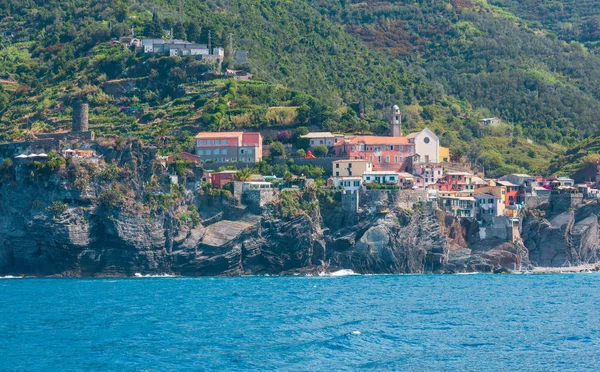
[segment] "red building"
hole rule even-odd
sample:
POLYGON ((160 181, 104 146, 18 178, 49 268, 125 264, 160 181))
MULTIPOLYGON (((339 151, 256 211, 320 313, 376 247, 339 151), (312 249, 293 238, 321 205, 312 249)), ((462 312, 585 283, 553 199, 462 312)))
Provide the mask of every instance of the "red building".
POLYGON ((436 184, 436 188, 440 191, 448 192, 452 191, 461 192, 471 192, 475 189, 472 181, 473 175, 465 172, 449 172, 444 174, 442 178, 438 180, 436 184))
POLYGON ((374 170, 406 171, 409 165, 409 157, 415 154, 415 146, 405 137, 367 136, 357 136, 338 142, 335 146, 337 156, 345 156, 349 159, 363 159, 372 163, 374 170))
POLYGON ((516 205, 519 197, 521 194, 521 188, 520 186, 508 181, 496 181, 497 185, 506 187, 505 205, 508 206, 512 205, 516 205))
POLYGON ((186 160, 193 163, 200 164, 201 164, 201 158, 198 156, 185 152, 181 152, 181 153, 170 155, 167 159, 168 162, 171 163, 176 159, 178 158, 184 160, 186 160))
POLYGON ((232 170, 224 170, 226 171, 216 172, 211 174, 211 181, 214 187, 217 188, 221 189, 226 184, 234 181, 233 175, 238 171, 232 170))

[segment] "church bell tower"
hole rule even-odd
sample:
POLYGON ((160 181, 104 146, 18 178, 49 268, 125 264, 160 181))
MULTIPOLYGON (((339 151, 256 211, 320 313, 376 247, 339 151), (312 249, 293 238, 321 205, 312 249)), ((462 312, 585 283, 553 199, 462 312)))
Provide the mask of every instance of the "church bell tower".
POLYGON ((400 110, 398 105, 394 105, 392 109, 390 123, 390 132, 392 137, 401 137, 402 135, 401 126, 402 122, 402 118, 400 110))

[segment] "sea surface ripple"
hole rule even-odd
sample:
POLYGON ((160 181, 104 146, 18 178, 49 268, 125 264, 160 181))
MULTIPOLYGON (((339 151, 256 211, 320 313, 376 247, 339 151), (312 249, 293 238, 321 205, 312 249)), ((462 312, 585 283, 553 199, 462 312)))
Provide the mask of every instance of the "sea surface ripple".
POLYGON ((101 370, 135 371, 203 370, 409 370, 413 371, 446 370, 476 371, 483 370, 597 370, 600 363, 600 274, 564 275, 419 275, 380 276, 194 278, 74 279, 0 279, 0 371, 101 370))

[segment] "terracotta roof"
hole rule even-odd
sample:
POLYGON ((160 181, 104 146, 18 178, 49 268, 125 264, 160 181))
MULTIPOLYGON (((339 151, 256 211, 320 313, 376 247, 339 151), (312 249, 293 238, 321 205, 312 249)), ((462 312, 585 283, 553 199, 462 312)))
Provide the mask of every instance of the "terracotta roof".
POLYGON ((196 135, 195 139, 212 138, 227 138, 238 137, 242 136, 244 132, 201 132, 196 135))
POLYGON ((349 139, 348 143, 353 144, 364 143, 368 145, 409 145, 410 143, 406 137, 399 137, 377 136, 357 136, 349 139))

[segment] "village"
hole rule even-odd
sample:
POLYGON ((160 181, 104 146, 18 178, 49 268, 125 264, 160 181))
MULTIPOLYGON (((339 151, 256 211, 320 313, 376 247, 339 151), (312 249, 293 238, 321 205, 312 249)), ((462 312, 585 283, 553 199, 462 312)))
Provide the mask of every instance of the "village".
MULTIPOLYGON (((391 199, 400 207, 410 209, 420 203, 429 203, 458 218, 469 218, 478 220, 482 237, 488 235, 514 241, 525 208, 534 208, 555 199, 572 207, 585 201, 599 197, 600 166, 579 173, 576 178, 517 174, 508 174, 496 179, 486 178, 482 172, 473 172, 469 163, 462 161, 452 161, 450 150, 440 145, 439 137, 428 128, 404 135, 402 125, 402 115, 397 105, 390 111, 389 136, 341 134, 326 132, 309 132, 298 137, 307 145, 307 150, 296 149, 290 144, 284 146, 283 153, 259 132, 201 132, 195 135, 194 151, 167 155, 156 155, 155 163, 167 169, 178 159, 197 171, 198 176, 191 184, 173 172, 170 176, 170 184, 181 184, 193 192, 202 193, 208 188, 216 190, 226 189, 231 191, 233 203, 243 204, 261 209, 276 201, 285 190, 297 190, 308 184, 341 192, 343 208, 350 214, 360 214, 361 198, 366 197, 373 199, 374 194, 394 195, 391 199), (321 167, 325 170, 323 179, 315 180, 303 174, 282 177, 271 174, 257 174, 256 167, 267 157, 275 164, 293 164, 321 167), (285 153, 297 155, 287 158, 285 153)), ((87 103, 74 105, 72 131, 62 133, 38 134, 31 144, 15 143, 3 145, 15 148, 13 159, 16 165, 49 161, 50 154, 32 149, 47 149, 57 156, 85 162, 99 162, 102 158, 92 150, 95 135, 89 129, 87 103)), ((372 205, 376 213, 388 210, 390 198, 384 197, 378 205, 372 205)))

